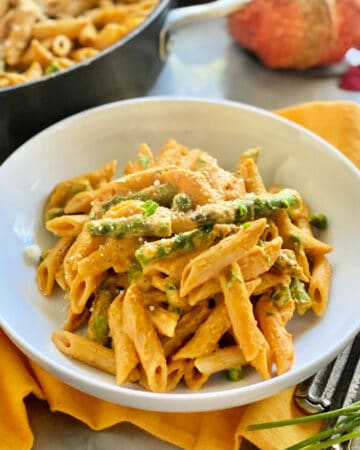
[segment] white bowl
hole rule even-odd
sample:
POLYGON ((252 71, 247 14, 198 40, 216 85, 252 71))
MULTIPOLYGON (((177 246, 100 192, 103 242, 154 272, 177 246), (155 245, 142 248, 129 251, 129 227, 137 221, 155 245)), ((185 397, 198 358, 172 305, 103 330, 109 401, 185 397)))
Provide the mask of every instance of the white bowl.
POLYGON ((359 276, 360 272, 360 206, 359 202, 360 180, 359 171, 339 152, 322 139, 300 127, 271 113, 243 104, 192 99, 146 98, 109 104, 71 117, 45 130, 20 147, 0 168, 0 227, 2 239, 0 257, 0 323, 7 334, 24 353, 61 380, 81 390, 109 401, 138 408, 162 411, 199 411, 220 409, 252 402, 271 395, 308 377, 333 358, 359 330, 360 304, 359 276), (44 201, 53 186, 59 181, 95 168, 111 159, 119 159, 119 167, 134 156, 140 143, 145 141, 155 150, 159 149, 169 136, 189 146, 202 148, 218 158, 221 165, 229 169, 233 168, 241 151, 252 146, 261 146, 260 168, 266 183, 276 183, 298 189, 314 211, 324 212, 330 219, 330 227, 320 238, 333 245, 334 250, 329 257, 333 267, 333 275, 330 298, 326 314, 318 319, 311 312, 291 322, 290 330, 294 335, 296 354, 293 368, 287 373, 264 382, 254 371, 249 370, 240 382, 229 382, 222 376, 214 376, 200 391, 194 392, 182 387, 171 393, 161 394, 146 392, 135 385, 117 386, 113 377, 74 361, 60 353, 49 339, 53 331, 61 328, 65 315, 65 303, 61 294, 49 299, 42 296, 38 290, 35 279, 35 267, 24 259, 24 249, 34 242, 44 249, 52 240, 41 224, 41 213, 44 201))

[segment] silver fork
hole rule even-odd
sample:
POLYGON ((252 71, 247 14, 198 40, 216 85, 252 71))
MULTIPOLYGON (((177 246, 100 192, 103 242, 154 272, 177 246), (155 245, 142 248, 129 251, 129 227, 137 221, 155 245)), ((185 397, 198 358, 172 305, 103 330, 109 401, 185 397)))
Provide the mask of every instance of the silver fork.
MULTIPOLYGON (((341 351, 335 360, 322 369, 315 375, 301 383, 297 386, 294 396, 294 401, 301 410, 307 414, 313 414, 329 410, 337 409, 360 400, 360 333, 345 349, 341 351)), ((355 438, 347 443, 341 444, 336 444, 329 448, 333 450, 360 450, 360 438, 355 438)), ((323 428, 326 429, 333 426, 339 418, 325 421, 323 428)))

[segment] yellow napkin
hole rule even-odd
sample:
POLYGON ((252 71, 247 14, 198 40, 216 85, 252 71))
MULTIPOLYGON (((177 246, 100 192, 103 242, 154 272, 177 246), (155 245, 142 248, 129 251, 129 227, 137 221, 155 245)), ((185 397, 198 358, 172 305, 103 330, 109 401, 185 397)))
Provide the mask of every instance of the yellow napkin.
MULTIPOLYGON (((160 438, 187 450, 237 450, 244 437, 263 450, 280 450, 313 434, 318 431, 320 424, 315 423, 278 429, 251 432, 246 429, 249 424, 300 416, 292 401, 293 387, 270 398, 247 406, 212 412, 190 414, 149 412, 116 405, 100 400, 80 392, 64 384, 30 361, 12 344, 0 329, 0 450, 30 450, 33 444, 33 436, 30 428, 23 399, 31 393, 48 402, 50 409, 68 414, 80 420, 93 429, 99 430, 121 422, 130 422, 160 438)), ((350 102, 313 102, 278 111, 278 113, 310 129, 329 141, 360 167, 360 106, 350 102)))

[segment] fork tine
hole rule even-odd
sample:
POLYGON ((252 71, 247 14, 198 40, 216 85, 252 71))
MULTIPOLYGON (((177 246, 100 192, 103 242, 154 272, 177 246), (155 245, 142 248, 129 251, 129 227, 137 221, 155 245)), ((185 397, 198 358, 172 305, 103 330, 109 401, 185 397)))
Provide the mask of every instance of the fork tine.
POLYGON ((307 414, 312 414, 321 412, 327 409, 334 409, 342 406, 345 398, 348 392, 348 388, 352 380, 356 365, 360 356, 360 333, 352 343, 339 353, 336 359, 318 372, 317 374, 301 383, 297 386, 294 399, 296 404, 307 414))

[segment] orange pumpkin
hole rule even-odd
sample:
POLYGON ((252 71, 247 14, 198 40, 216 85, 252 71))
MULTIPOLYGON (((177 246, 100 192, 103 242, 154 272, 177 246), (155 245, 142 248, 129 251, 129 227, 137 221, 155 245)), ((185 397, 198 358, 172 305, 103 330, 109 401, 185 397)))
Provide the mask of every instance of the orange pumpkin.
POLYGON ((324 65, 340 61, 349 48, 360 46, 360 0, 253 0, 242 8, 228 17, 228 29, 230 34, 242 47, 255 53, 266 66, 274 68, 291 68, 304 69, 310 67, 324 65))

